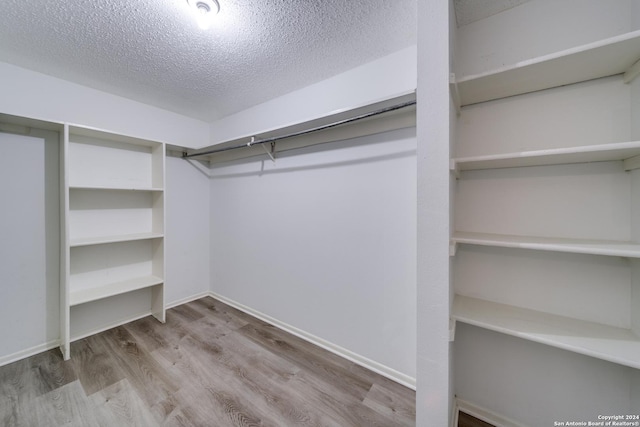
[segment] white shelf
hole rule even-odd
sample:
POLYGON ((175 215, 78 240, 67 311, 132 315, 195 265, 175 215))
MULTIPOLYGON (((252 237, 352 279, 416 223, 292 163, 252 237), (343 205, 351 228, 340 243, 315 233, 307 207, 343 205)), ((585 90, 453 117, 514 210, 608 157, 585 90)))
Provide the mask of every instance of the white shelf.
POLYGON ((457 158, 452 160, 451 169, 455 171, 475 170, 551 165, 608 161, 627 161, 624 168, 628 170, 640 167, 637 157, 640 156, 640 141, 632 141, 634 142, 615 143, 587 146, 519 152, 513 153, 457 158))
POLYGON ((456 295, 453 303, 452 316, 454 320, 510 335, 571 351, 635 368, 640 368, 640 339, 630 330, 584 321, 569 318, 487 301, 456 295))
POLYGON ((164 237, 163 233, 140 233, 138 234, 117 235, 111 236, 106 236, 87 238, 75 239, 70 242, 70 247, 76 247, 113 243, 126 242, 131 241, 155 239, 164 237))
POLYGON ((462 106, 561 86, 623 73, 640 59, 640 30, 544 56, 539 57, 485 73, 461 77, 456 82, 462 106))
POLYGON ((138 191, 145 192, 143 191, 152 192, 162 192, 164 188, 158 187, 120 187, 98 186, 84 186, 70 185, 69 188, 71 190, 94 190, 117 191, 138 191))
POLYGON ((455 232, 451 240, 453 244, 465 244, 500 247, 562 252, 636 258, 640 258, 640 244, 631 242, 576 239, 554 238, 508 235, 484 233, 464 232, 455 232))
POLYGON ((70 306, 73 306, 125 293, 162 284, 163 283, 163 279, 153 276, 149 276, 147 277, 143 277, 135 278, 124 281, 104 285, 70 292, 70 306))

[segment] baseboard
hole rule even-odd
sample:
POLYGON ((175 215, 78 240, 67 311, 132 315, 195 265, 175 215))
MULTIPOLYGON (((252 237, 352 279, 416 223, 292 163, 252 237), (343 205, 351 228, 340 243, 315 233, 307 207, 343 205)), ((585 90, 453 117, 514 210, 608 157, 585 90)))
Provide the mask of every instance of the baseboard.
POLYGON ((32 356, 55 348, 59 347, 61 342, 57 339, 23 350, 19 351, 15 353, 0 357, 0 366, 8 365, 9 364, 32 356))
POLYGON ((188 303, 207 296, 211 296, 209 291, 205 291, 198 294, 183 298, 179 300, 174 301, 170 303, 166 304, 165 309, 169 309, 180 305, 188 303))
POLYGON ((288 324, 251 308, 235 301, 213 292, 209 292, 208 295, 226 304, 283 330, 335 354, 381 375, 414 390, 416 389, 416 379, 384 365, 353 352, 288 324))
POLYGON ((454 408, 454 415, 452 418, 453 427, 457 427, 458 423, 458 416, 459 412, 463 412, 497 427, 527 427, 524 425, 514 421, 492 411, 466 401, 460 399, 456 397, 454 408))

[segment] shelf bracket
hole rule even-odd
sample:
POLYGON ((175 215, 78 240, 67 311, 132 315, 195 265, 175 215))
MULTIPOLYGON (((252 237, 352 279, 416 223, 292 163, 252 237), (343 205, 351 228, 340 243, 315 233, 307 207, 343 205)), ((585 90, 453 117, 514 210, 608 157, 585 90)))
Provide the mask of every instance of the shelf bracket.
POLYGON ((634 79, 640 75, 640 59, 634 63, 631 67, 624 72, 623 79, 624 83, 631 83, 634 79))
POLYGON ((450 73, 449 78, 449 85, 454 105, 456 109, 457 114, 460 115, 461 111, 461 102, 460 95, 456 79, 455 73, 450 73))
POLYGON ((624 170, 627 171, 638 169, 640 169, 640 155, 633 157, 624 160, 623 163, 624 170))
POLYGON ((455 256, 457 251, 457 242, 453 240, 450 241, 449 250, 449 255, 451 256, 455 256))
POLYGON ((449 324, 449 342, 453 342, 455 341, 456 323, 457 323, 455 319, 451 318, 450 317, 449 324))
POLYGON ((460 172, 459 167, 455 159, 451 159, 450 162, 450 170, 454 175, 456 179, 460 179, 460 172))

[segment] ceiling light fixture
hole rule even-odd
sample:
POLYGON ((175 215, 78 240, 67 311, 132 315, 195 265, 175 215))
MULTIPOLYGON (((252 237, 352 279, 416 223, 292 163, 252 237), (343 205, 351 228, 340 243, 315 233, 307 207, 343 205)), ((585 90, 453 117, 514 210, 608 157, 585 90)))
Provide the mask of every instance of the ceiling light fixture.
POLYGON ((219 12, 220 6, 217 0, 187 0, 187 2, 191 7, 195 13, 198 24, 201 29, 208 29, 210 26, 214 16, 219 12))

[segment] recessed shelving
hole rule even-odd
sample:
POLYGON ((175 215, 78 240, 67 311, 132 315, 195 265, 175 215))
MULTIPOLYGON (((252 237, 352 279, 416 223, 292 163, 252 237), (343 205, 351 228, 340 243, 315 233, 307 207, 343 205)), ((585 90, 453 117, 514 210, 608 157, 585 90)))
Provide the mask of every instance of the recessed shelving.
POLYGON ((463 232, 459 231, 454 233, 451 240, 453 244, 464 244, 536 250, 612 256, 616 256, 634 258, 640 258, 640 244, 629 242, 559 238, 508 235, 487 233, 463 232))
POLYGON ((95 287, 73 291, 70 294, 70 306, 73 306, 110 297, 121 294, 158 285, 163 284, 163 279, 153 276, 141 277, 95 287))
POLYGON ((165 218, 164 212, 165 144, 74 125, 64 125, 65 138, 63 149, 63 187, 61 204, 64 208, 63 232, 65 244, 61 259, 63 278, 61 294, 61 349, 65 359, 70 358, 71 326, 75 314, 83 312, 80 308, 72 312, 71 308, 92 302, 99 315, 94 323, 112 325, 146 310, 163 323, 165 319, 164 298, 164 240, 165 218), (142 299, 134 310, 128 307, 129 314, 119 314, 116 301, 110 297, 151 287, 148 305, 142 305, 142 299))
POLYGON ((640 338, 630 330, 541 312, 464 296, 455 295, 451 316, 454 320, 532 341, 640 369, 640 338))
POLYGON ((477 170, 537 166, 608 161, 625 161, 624 170, 640 168, 640 140, 631 142, 615 143, 585 146, 540 150, 511 153, 457 158, 453 159, 451 163, 451 169, 455 171, 477 170))
POLYGON ((484 73, 460 77, 456 82, 461 106, 463 106, 561 86, 624 73, 640 59, 640 31, 634 31, 625 34, 547 55, 520 62, 516 64, 484 73))

